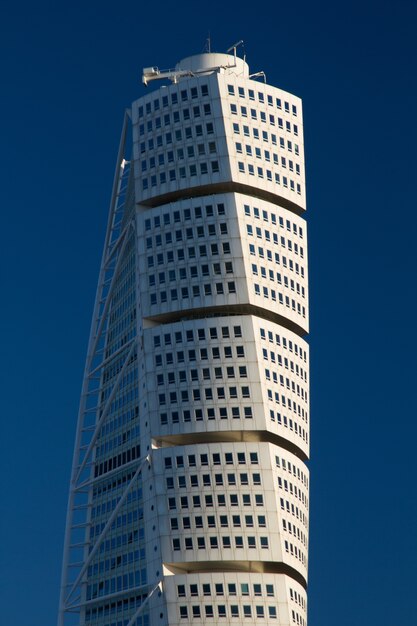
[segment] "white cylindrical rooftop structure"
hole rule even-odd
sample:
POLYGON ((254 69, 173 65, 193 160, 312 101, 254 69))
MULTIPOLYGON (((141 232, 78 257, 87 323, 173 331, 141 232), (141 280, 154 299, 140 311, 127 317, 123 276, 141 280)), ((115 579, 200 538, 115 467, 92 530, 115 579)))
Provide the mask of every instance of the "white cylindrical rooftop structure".
POLYGON ((236 74, 247 78, 249 75, 249 65, 242 59, 233 55, 221 53, 201 53, 203 54, 194 55, 183 59, 176 65, 175 70, 178 71, 188 71, 201 73, 205 70, 209 73, 216 71, 219 67, 224 68, 226 73, 236 74))

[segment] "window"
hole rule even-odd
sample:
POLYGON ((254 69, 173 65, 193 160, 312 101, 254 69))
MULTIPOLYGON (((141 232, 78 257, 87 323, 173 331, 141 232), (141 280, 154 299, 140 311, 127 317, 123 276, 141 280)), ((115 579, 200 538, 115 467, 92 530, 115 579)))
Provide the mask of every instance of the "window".
POLYGON ((231 547, 231 541, 229 536, 223 536, 222 539, 222 547, 226 549, 230 549, 231 547))
POLYGON ((177 588, 177 593, 178 597, 185 597, 186 595, 185 589, 185 585, 178 585, 177 588))
POLYGON ((267 596, 272 597, 274 596, 274 586, 271 584, 266 584, 266 588, 267 596))
POLYGON ((185 546, 186 550, 191 550, 193 549, 193 545, 192 538, 190 537, 186 537, 185 540, 185 546))
POLYGON ((200 537, 198 538, 197 539, 197 543, 198 549, 205 549, 205 539, 204 537, 200 537))
POLYGON ((176 539, 173 539, 173 550, 175 551, 179 551, 180 549, 180 540, 178 538, 174 538, 176 539))

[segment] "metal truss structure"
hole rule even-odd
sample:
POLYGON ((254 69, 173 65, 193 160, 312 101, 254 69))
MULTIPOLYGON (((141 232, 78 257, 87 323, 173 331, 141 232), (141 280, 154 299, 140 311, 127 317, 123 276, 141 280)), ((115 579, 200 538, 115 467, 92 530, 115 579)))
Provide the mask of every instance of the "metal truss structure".
POLYGON ((87 538, 90 521, 92 487, 98 479, 94 475, 94 457, 96 443, 124 374, 136 351, 136 336, 112 354, 107 353, 106 346, 112 295, 116 285, 121 262, 131 230, 135 228, 134 216, 127 216, 126 201, 130 169, 130 163, 125 157, 128 130, 130 119, 127 111, 124 120, 116 166, 105 241, 95 301, 93 319, 90 334, 79 410, 67 513, 62 571, 58 626, 71 626, 79 623, 80 613, 87 605, 85 590, 87 570, 137 479, 144 465, 150 461, 148 457, 132 460, 130 464, 133 476, 126 486, 100 535, 92 542, 87 538), (104 403, 101 396, 102 382, 104 368, 117 357, 120 368, 110 393, 104 403))

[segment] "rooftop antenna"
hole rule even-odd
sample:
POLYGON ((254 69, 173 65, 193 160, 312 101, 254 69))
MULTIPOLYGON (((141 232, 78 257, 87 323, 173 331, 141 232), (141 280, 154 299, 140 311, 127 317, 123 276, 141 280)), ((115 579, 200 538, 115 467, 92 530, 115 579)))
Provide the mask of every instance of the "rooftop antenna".
POLYGON ((235 65, 236 67, 236 51, 237 47, 238 47, 244 43, 243 40, 240 40, 227 49, 226 53, 228 53, 232 51, 233 49, 234 55, 234 59, 235 65))
POLYGON ((266 75, 264 71, 260 71, 253 74, 250 74, 249 77, 251 79, 259 78, 261 77, 264 79, 264 83, 266 83, 266 75))
POLYGON ((204 46, 203 52, 210 53, 211 53, 211 41, 210 30, 204 46))

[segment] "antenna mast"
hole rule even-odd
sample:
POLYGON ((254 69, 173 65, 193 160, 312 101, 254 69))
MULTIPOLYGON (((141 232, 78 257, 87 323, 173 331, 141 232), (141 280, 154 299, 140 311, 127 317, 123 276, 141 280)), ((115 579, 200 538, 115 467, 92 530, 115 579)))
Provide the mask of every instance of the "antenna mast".
POLYGON ((208 33, 208 36, 205 42, 204 49, 203 47, 203 52, 211 53, 211 41, 210 30, 208 33))

